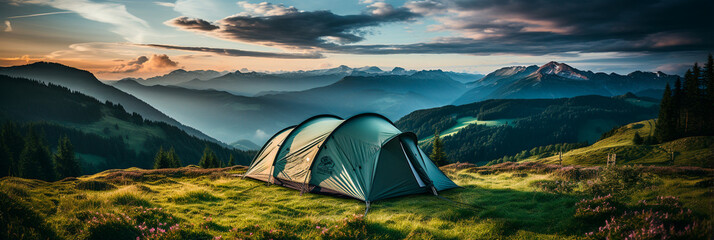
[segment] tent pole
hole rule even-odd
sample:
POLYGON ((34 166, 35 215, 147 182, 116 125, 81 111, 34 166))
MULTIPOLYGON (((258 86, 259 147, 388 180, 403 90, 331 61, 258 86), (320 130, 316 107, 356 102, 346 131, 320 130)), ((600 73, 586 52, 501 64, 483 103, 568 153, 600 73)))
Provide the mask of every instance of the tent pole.
POLYGON ((366 201, 366 207, 364 215, 366 216, 370 209, 370 205, 371 205, 369 201, 366 201))
POLYGON ((271 168, 267 183, 266 182, 266 186, 270 186, 270 185, 272 178, 274 167, 275 166, 271 166, 271 168))
POLYGON ((303 182, 303 185, 301 187, 300 196, 302 196, 306 189, 306 184, 307 180, 309 177, 311 173, 311 172, 312 171, 308 170, 307 174, 303 182))

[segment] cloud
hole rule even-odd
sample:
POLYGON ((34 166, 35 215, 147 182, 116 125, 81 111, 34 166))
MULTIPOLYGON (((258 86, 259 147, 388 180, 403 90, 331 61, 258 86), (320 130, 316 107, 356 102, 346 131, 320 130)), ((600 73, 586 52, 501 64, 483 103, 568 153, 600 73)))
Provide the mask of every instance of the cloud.
POLYGON ((163 2, 157 1, 153 3, 159 6, 169 7, 173 8, 177 5, 175 3, 169 2, 163 2))
POLYGON ((687 70, 691 68, 692 64, 693 63, 667 63, 669 64, 664 64, 659 66, 654 69, 654 71, 660 71, 669 74, 685 75, 684 74, 687 70))
POLYGON ((270 136, 264 131, 260 129, 257 129, 254 135, 254 138, 259 140, 262 141, 267 140, 270 136))
POLYGON ((706 10, 714 8, 712 1, 698 0, 630 1, 621 4, 618 0, 589 1, 584 3, 562 0, 549 1, 541 0, 514 0, 510 1, 494 0, 475 1, 457 0, 418 0, 406 2, 401 8, 379 1, 359 1, 367 6, 360 15, 338 15, 328 11, 300 11, 292 7, 267 3, 253 4, 245 2, 238 2, 246 11, 214 22, 184 17, 169 20, 165 24, 189 31, 195 31, 223 39, 300 49, 310 49, 338 53, 367 54, 438 54, 447 53, 481 55, 510 54, 541 55, 549 54, 570 55, 594 52, 635 52, 639 53, 713 50, 714 46, 714 35, 709 28, 706 10), (393 44, 359 45, 368 33, 369 28, 392 22, 404 22, 427 16, 440 23, 429 27, 433 31, 448 31, 458 34, 429 41, 409 44, 393 44))
POLYGON ((199 47, 176 46, 174 45, 150 44, 141 44, 140 46, 152 47, 165 49, 178 50, 197 52, 201 52, 212 53, 220 55, 238 57, 257 57, 270 58, 293 59, 316 59, 323 58, 323 55, 316 53, 275 53, 267 52, 249 51, 234 49, 217 48, 199 47))
POLYGON ((119 66, 115 67, 109 71, 106 72, 111 73, 127 73, 136 72, 142 70, 157 70, 161 69, 174 68, 178 66, 177 62, 173 61, 165 54, 157 55, 159 54, 153 54, 150 58, 145 56, 141 56, 137 58, 119 66))
POLYGON ((446 12, 447 6, 440 1, 436 0, 421 0, 419 1, 412 1, 405 3, 405 7, 411 11, 415 13, 426 15, 438 14, 446 12))
POLYGON ((133 15, 127 11, 125 5, 114 3, 98 3, 87 0, 10 0, 15 4, 31 4, 44 5, 59 9, 75 12, 85 19, 108 24, 113 25, 111 31, 122 36, 127 40, 133 42, 141 42, 145 34, 149 32, 149 25, 143 20, 133 15))
POLYGON ((243 8, 246 12, 241 13, 238 15, 249 16, 274 16, 290 14, 298 12, 298 11, 294 6, 286 7, 282 4, 275 4, 264 2, 256 4, 249 3, 244 1, 239 1, 237 4, 243 8))
POLYGON ((431 27, 435 30, 446 30, 458 33, 462 36, 439 39, 433 42, 408 45, 384 46, 387 52, 429 52, 439 49, 458 53, 460 48, 465 53, 477 54, 488 53, 521 53, 528 54, 578 52, 660 52, 709 50, 714 49, 714 35, 710 28, 707 9, 714 9, 714 3, 706 0, 620 1, 616 0, 580 1, 557 0, 553 1, 535 0, 488 0, 478 1, 456 0, 424 0, 407 2, 404 6, 413 12, 428 16, 432 16, 441 23, 431 27))
POLYGON ((171 25, 182 28, 182 29, 187 30, 210 31, 220 28, 206 21, 201 19, 184 17, 180 17, 176 18, 170 20, 165 23, 171 25))
POLYGON ((32 17, 43 16, 60 14, 73 13, 75 13, 71 11, 60 11, 56 12, 41 13, 35 14, 22 15, 7 17, 7 19, 23 18, 32 17))
POLYGON ((396 8, 387 4, 372 4, 363 13, 354 15, 338 15, 328 11, 299 11, 292 7, 285 7, 281 5, 238 3, 243 5, 248 11, 227 17, 212 23, 199 19, 192 19, 185 17, 180 17, 169 20, 165 24, 184 30, 201 32, 218 38, 244 42, 258 43, 268 45, 278 45, 286 47, 309 49, 316 48, 328 49, 337 45, 356 43, 363 40, 366 33, 365 28, 378 26, 385 23, 407 21, 417 18, 419 15, 411 12, 407 9, 402 7, 396 8))
POLYGON ((12 26, 10 21, 6 20, 4 21, 6 28, 5 27, 4 32, 12 32, 13 30, 12 26))

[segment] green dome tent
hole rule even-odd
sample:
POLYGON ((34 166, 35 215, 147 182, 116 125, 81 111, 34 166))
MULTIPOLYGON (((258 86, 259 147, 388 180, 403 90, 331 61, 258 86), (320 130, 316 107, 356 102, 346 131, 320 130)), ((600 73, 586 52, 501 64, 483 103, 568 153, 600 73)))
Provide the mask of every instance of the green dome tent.
POLYGON ((411 194, 430 192, 436 195, 438 191, 459 187, 443 174, 417 145, 417 139, 415 133, 399 131, 390 120, 378 114, 367 113, 354 116, 346 120, 332 115, 319 115, 308 119, 298 125, 289 127, 280 131, 271 137, 256 156, 244 176, 259 180, 308 192, 335 194, 350 197, 364 201, 369 205, 370 201, 411 194))

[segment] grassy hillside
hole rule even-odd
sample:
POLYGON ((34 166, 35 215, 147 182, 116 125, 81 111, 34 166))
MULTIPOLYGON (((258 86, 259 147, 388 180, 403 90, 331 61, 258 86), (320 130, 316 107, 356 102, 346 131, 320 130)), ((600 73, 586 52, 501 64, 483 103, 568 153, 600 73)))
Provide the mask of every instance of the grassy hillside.
POLYGON ((200 158, 203 150, 207 145, 224 161, 228 161, 229 155, 233 154, 238 164, 248 164, 252 157, 252 152, 245 152, 227 148, 214 142, 197 138, 176 127, 163 122, 146 121, 140 114, 128 114, 121 105, 108 102, 102 103, 93 98, 57 85, 47 85, 27 79, 0 76, 0 124, 10 121, 18 123, 19 134, 25 134, 30 126, 43 132, 45 142, 53 149, 59 136, 68 136, 80 158, 85 173, 91 173, 111 168, 122 168, 134 166, 148 168, 153 166, 154 156, 160 147, 167 149, 173 147, 184 164, 196 164, 200 158))
MULTIPOLYGON (((443 130, 439 130, 440 137, 444 137, 453 135, 457 133, 462 129, 472 124, 490 126, 498 126, 507 125, 508 123, 519 119, 506 119, 484 120, 479 120, 475 117, 462 117, 457 119, 456 120, 456 124, 450 128, 443 130)), ((433 138, 433 136, 430 136, 419 140, 420 143, 425 143, 431 141, 433 138)))
MULTIPOLYGON (((443 191, 441 195, 458 203, 440 199, 427 194, 407 196, 375 202, 367 216, 363 216, 365 203, 356 200, 313 194, 300 195, 297 191, 249 179, 242 180, 234 175, 245 171, 240 167, 221 169, 203 169, 188 167, 179 169, 145 170, 138 169, 112 170, 93 175, 53 183, 9 177, 0 180, 0 235, 16 239, 52 238, 73 239, 166 239, 190 238, 195 239, 403 239, 577 239, 605 224, 603 219, 581 216, 584 206, 579 202, 594 198, 583 180, 568 178, 566 173, 576 171, 588 172, 604 170, 532 164, 523 165, 501 164, 492 167, 448 166, 443 170, 462 188, 443 191), (577 187, 569 191, 546 187, 550 184, 567 183, 577 187)), ((617 200, 619 210, 625 211, 646 208, 639 200, 656 201, 657 196, 676 196, 683 205, 674 208, 694 211, 685 223, 697 222, 705 226, 712 216, 711 169, 691 169, 686 170, 671 168, 642 169, 635 172, 647 172, 656 177, 657 184, 617 200)), ((686 236, 711 236, 711 229, 695 227, 699 234, 686 236)))
MULTIPOLYGON (((592 165, 601 165, 606 163, 607 155, 614 152, 617 156, 617 162, 624 164, 667 165, 714 167, 714 137, 710 136, 702 136, 690 137, 679 139, 673 141, 655 145, 634 145, 633 138, 636 132, 641 136, 648 136, 652 134, 654 130, 655 120, 647 120, 628 124, 614 131, 611 136, 600 140, 589 146, 576 149, 563 153, 563 164, 592 165), (674 152, 674 163, 671 162, 671 152, 674 152)), ((551 157, 540 158, 534 157, 527 160, 531 161, 537 161, 541 162, 552 163, 558 160, 558 156, 549 156, 551 157)))

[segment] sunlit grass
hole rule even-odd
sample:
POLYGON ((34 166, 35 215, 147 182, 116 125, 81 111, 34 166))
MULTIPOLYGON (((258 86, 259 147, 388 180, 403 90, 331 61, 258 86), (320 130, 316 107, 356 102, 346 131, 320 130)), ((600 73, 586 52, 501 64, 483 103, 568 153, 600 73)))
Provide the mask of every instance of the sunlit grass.
MULTIPOLYGON (((157 214, 144 216, 159 221, 176 221, 184 231, 176 233, 182 236, 232 236, 242 238, 288 238, 317 239, 340 238, 348 233, 341 232, 329 236, 329 231, 345 231, 344 223, 365 212, 364 203, 353 199, 339 198, 315 194, 300 195, 298 191, 249 179, 242 179, 229 175, 240 171, 230 170, 228 174, 218 175, 214 174, 198 175, 169 172, 175 176, 156 178, 156 173, 147 173, 133 180, 107 178, 117 171, 109 171, 71 181, 50 183, 9 177, 0 180, 0 191, 37 212, 61 238, 75 239, 84 236, 79 231, 84 226, 79 216, 101 213, 126 214, 141 212, 143 208, 159 209, 157 214), (91 184, 117 186, 96 190, 77 188, 78 183, 92 181, 103 182, 91 184)), ((406 196, 374 202, 363 222, 354 222, 365 229, 363 233, 371 239, 573 239, 582 237, 585 232, 593 230, 574 219, 575 203, 588 196, 578 190, 567 194, 546 192, 534 187, 532 182, 558 179, 553 174, 523 171, 502 172, 494 171, 489 174, 475 173, 472 168, 444 170, 461 187, 441 192, 442 196, 453 201, 444 200, 427 194, 406 196)), ((711 190, 699 183, 709 178, 698 176, 677 177, 661 177, 659 186, 636 193, 632 199, 649 199, 664 195, 679 196, 686 206, 704 214, 711 214, 711 190)), ((130 169, 137 173, 144 170, 130 169)))

